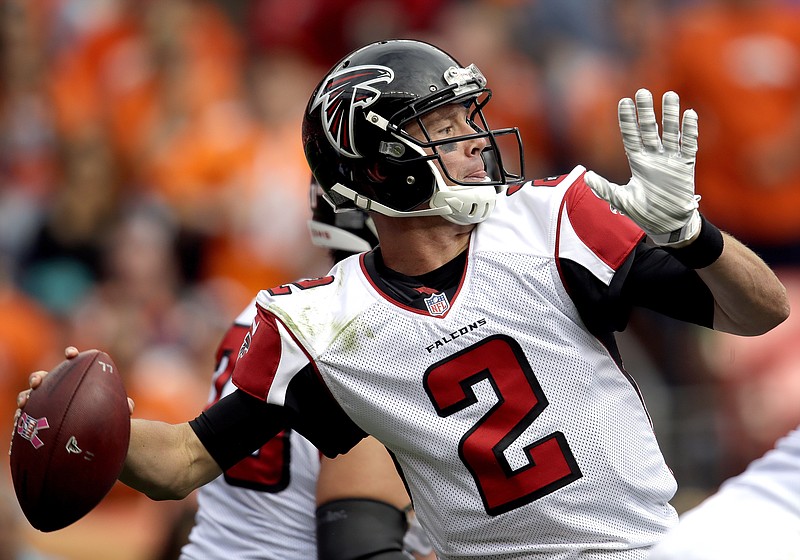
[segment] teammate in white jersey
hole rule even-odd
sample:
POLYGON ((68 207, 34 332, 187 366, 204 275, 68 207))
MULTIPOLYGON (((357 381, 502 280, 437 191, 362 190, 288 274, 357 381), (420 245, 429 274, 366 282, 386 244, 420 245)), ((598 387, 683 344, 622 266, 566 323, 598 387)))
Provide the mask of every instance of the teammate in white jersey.
MULTIPOLYGON (((410 505, 409 498, 386 451, 372 438, 365 439, 348 455, 320 461, 320 454, 310 442, 292 430, 284 430, 264 444, 255 452, 200 489, 197 494, 198 508, 188 542, 181 550, 180 560, 246 559, 261 560, 330 560, 407 558, 403 551, 418 554, 419 559, 431 550, 429 544, 412 517, 406 518, 410 505), (319 537, 324 546, 317 552, 317 503, 320 499, 319 519, 324 521, 332 510, 340 513, 335 520, 320 524, 319 537), (363 520, 358 515, 370 515, 369 539, 363 539, 363 520)), ((373 223, 364 212, 356 210, 336 213, 322 200, 320 187, 313 180, 309 189, 312 215, 309 225, 312 243, 329 250, 334 263, 350 255, 369 250, 377 244, 373 223)), ((236 357, 256 313, 255 301, 235 319, 216 351, 217 367, 212 380, 209 405, 234 391, 231 379, 236 357)))
POLYGON ((650 560, 800 560, 800 434, 800 426, 779 440, 774 448, 750 464, 744 472, 724 482, 716 493, 691 510, 682 515, 679 523, 651 552, 650 560))
POLYGON ((370 433, 390 450, 407 484, 417 513, 441 560, 593 559, 638 560, 678 521, 670 502, 676 486, 655 439, 644 403, 615 346, 613 332, 624 328, 631 308, 640 305, 682 320, 735 334, 758 335, 778 325, 789 313, 785 290, 770 269, 753 252, 700 217, 693 184, 698 119, 692 110, 680 117, 677 94, 669 93, 663 98, 663 136, 658 133, 651 95, 643 90, 619 103, 620 126, 633 177, 627 185, 615 185, 579 166, 559 178, 522 182, 509 170, 522 149, 517 129, 490 130, 482 111, 490 96, 484 75, 473 65, 465 67, 436 47, 416 41, 395 40, 371 44, 344 57, 323 79, 309 100, 303 127, 304 146, 311 169, 333 206, 369 210, 381 242, 376 250, 341 261, 323 278, 276 287, 259 293, 255 319, 241 349, 232 380, 239 388, 187 424, 173 425, 133 420, 131 448, 120 480, 157 499, 178 498, 209 481, 287 425, 304 435, 329 457, 345 452, 370 433), (511 152, 498 148, 508 140, 515 146, 511 152))

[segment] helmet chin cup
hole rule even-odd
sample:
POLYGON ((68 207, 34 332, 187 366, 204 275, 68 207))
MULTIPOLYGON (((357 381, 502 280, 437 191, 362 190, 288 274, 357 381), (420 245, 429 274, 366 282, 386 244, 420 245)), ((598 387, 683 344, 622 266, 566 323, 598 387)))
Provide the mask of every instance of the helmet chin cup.
POLYGON ((430 201, 430 207, 436 209, 450 208, 450 212, 443 214, 443 218, 460 225, 467 225, 480 223, 489 217, 495 206, 496 199, 502 188, 495 185, 476 184, 468 186, 440 186, 430 201))

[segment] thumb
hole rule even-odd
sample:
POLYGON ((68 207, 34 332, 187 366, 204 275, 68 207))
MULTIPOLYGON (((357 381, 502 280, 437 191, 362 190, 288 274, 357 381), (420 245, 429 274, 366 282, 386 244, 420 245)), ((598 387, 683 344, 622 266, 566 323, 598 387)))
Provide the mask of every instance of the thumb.
POLYGON ((608 180, 592 171, 587 171, 584 176, 584 181, 597 196, 609 202, 612 201, 614 189, 608 180))

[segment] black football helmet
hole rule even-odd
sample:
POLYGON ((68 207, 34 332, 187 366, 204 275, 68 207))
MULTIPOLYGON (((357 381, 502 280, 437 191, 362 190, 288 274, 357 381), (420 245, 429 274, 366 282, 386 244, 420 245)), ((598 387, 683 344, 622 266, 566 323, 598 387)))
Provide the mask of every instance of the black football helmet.
POLYGON ((372 250, 378 243, 377 233, 373 221, 366 212, 355 208, 336 211, 325 197, 323 190, 312 176, 310 187, 310 205, 313 217, 307 222, 313 245, 329 249, 335 263, 352 254, 372 250))
POLYGON ((517 128, 490 130, 482 110, 491 97, 485 78, 475 65, 463 67, 447 53, 427 43, 410 40, 379 41, 361 48, 340 60, 320 83, 310 98, 303 121, 303 141, 306 157, 313 173, 331 203, 338 209, 354 207, 396 217, 407 216, 440 215, 458 224, 477 223, 486 218, 494 207, 496 196, 508 184, 524 177, 522 140, 517 128), (484 182, 461 182, 452 177, 439 155, 443 145, 485 137, 487 145, 482 154, 488 176, 484 182), (459 103, 468 108, 468 122, 475 133, 433 141, 420 118, 445 105, 459 103), (427 140, 419 140, 408 134, 404 127, 413 122, 418 125, 427 140), (498 137, 513 141, 513 156, 501 153, 498 137), (513 158, 517 173, 508 172, 504 165, 504 156, 513 158))

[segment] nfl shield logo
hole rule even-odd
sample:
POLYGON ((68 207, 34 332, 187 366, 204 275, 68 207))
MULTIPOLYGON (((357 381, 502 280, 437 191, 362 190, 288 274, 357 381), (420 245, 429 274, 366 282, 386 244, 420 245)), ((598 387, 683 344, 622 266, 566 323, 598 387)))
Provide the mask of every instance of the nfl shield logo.
POLYGON ((45 445, 38 435, 39 431, 50 428, 48 421, 46 417, 41 418, 37 418, 30 416, 23 411, 18 420, 16 432, 23 438, 31 442, 34 448, 38 449, 45 445))
POLYGON ((424 301, 430 314, 434 316, 443 316, 449 309, 449 303, 445 293, 439 293, 424 299, 424 301))

